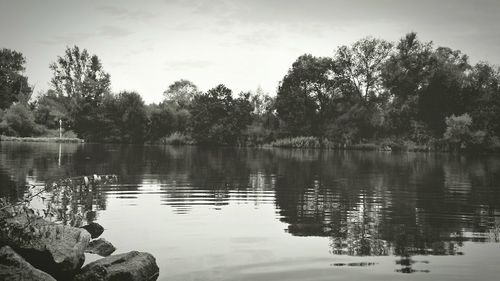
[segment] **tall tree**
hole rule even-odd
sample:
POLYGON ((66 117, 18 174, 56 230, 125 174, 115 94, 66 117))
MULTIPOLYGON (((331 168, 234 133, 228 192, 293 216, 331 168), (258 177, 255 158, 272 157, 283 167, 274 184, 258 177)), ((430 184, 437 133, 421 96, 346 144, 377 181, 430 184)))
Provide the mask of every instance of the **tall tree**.
POLYGON ((165 99, 166 101, 175 105, 181 108, 186 108, 191 102, 195 95, 200 93, 196 85, 192 82, 188 80, 182 79, 174 82, 173 84, 169 85, 168 89, 164 93, 165 99))
POLYGON ((387 60, 392 49, 392 44, 384 40, 368 37, 357 41, 351 46, 342 46, 338 48, 334 57, 336 66, 335 71, 335 75, 343 81, 349 84, 348 86, 354 90, 354 94, 364 101, 369 101, 377 98, 383 92, 381 74, 384 63, 387 60))
POLYGON ((157 141, 161 138, 166 136, 174 132, 176 128, 176 111, 167 104, 163 102, 159 104, 151 104, 146 107, 147 112, 149 121, 148 132, 148 139, 153 142, 157 141))
POLYGON ((32 89, 28 82, 28 78, 24 74, 26 61, 24 57, 21 53, 4 48, 0 50, 0 109, 5 109, 15 102, 20 102, 27 103, 31 97, 32 89))
POLYGON ((399 134, 403 134, 408 132, 408 128, 418 119, 418 103, 420 90, 428 84, 430 73, 430 62, 433 51, 431 42, 425 43, 419 41, 415 32, 406 34, 399 42, 395 51, 386 62, 382 70, 383 85, 387 90, 390 95, 392 101, 387 110, 389 121, 388 125, 392 133, 399 134))
POLYGON ((473 66, 467 78, 467 84, 464 90, 464 97, 465 111, 470 113, 476 128, 488 132, 488 134, 493 135, 500 136, 500 67, 491 65, 485 62, 481 62, 473 66))
POLYGON ((335 92, 335 85, 331 77, 333 69, 333 63, 332 59, 325 57, 316 57, 306 54, 299 57, 293 64, 287 75, 283 79, 279 86, 275 103, 278 115, 285 123, 286 130, 291 135, 313 135, 315 136, 322 135, 328 116, 332 99, 335 92))
POLYGON ((216 144, 233 145, 238 143, 241 139, 244 131, 251 121, 251 113, 253 109, 249 100, 249 95, 245 95, 237 98, 232 98, 232 91, 228 88, 221 84, 205 93, 195 96, 190 107, 192 134, 193 138, 200 144, 216 144))
POLYGON ((334 56, 334 66, 333 78, 336 82, 338 90, 342 93, 343 97, 340 103, 335 104, 338 117, 335 120, 328 128, 328 135, 342 142, 350 142, 362 138, 370 138, 381 131, 384 122, 383 113, 383 107, 387 101, 386 93, 382 83, 382 69, 392 50, 392 44, 384 40, 368 37, 357 41, 350 46, 342 46, 338 48, 334 56))
POLYGON ((66 49, 64 56, 59 56, 56 61, 50 65, 53 75, 51 82, 54 89, 60 96, 65 98, 71 121, 69 125, 80 137, 86 138, 99 135, 100 125, 99 119, 102 112, 99 112, 102 105, 103 97, 110 92, 110 75, 103 70, 102 65, 99 59, 96 55, 90 55, 85 48, 82 52, 78 46, 66 49))
POLYGON ((444 47, 439 47, 433 53, 428 65, 430 73, 428 83, 423 88, 418 101, 419 116, 427 125, 436 136, 442 136, 446 128, 445 119, 448 116, 465 114, 465 107, 463 97, 463 91, 466 81, 466 76, 470 67, 467 56, 459 51, 444 47))
POLYGON ((86 49, 81 50, 77 45, 72 48, 67 48, 63 57, 59 56, 56 61, 50 65, 53 75, 51 83, 55 90, 60 94, 80 101, 82 99, 86 102, 95 105, 99 103, 105 93, 109 93, 110 89, 110 75, 103 70, 102 65, 99 59, 96 55, 90 55, 86 49))
POLYGON ((146 138, 146 132, 148 121, 147 115, 144 102, 141 96, 135 92, 121 92, 117 97, 118 118, 116 119, 118 122, 117 126, 120 130, 122 141, 128 143, 142 143, 146 138))

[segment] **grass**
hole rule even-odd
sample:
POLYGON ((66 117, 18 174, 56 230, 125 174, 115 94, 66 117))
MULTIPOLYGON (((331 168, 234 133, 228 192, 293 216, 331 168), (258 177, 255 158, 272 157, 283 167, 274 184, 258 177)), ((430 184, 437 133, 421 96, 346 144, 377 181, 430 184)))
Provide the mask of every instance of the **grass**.
POLYGON ((66 143, 82 143, 85 141, 83 140, 78 138, 68 137, 58 138, 60 137, 16 137, 0 135, 0 141, 4 141, 25 142, 45 142, 66 143))

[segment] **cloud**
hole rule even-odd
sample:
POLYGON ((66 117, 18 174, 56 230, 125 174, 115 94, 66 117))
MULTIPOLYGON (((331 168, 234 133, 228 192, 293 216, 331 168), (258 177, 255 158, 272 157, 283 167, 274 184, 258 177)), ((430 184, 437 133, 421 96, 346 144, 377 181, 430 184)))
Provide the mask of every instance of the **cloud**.
POLYGON ((166 69, 171 70, 182 70, 193 69, 206 68, 214 65, 215 64, 213 61, 200 59, 184 59, 186 60, 182 60, 168 61, 166 63, 166 69))
POLYGON ((40 43, 46 45, 70 44, 81 41, 85 41, 90 38, 93 37, 93 33, 85 32, 76 32, 72 33, 68 33, 59 35, 55 35, 49 38, 44 39, 37 41, 40 43))
POLYGON ((139 20, 141 21, 150 19, 156 16, 156 15, 148 11, 143 10, 141 9, 133 10, 122 7, 108 5, 104 5, 96 8, 96 10, 97 10, 108 15, 113 16, 120 19, 131 20, 139 20))
POLYGON ((238 42, 238 43, 243 45, 264 46, 268 46, 268 45, 279 37, 279 34, 269 29, 257 29, 259 30, 255 30, 245 33, 241 34, 237 36, 238 42))
POLYGON ((97 33, 96 34, 97 36, 109 38, 118 38, 127 36, 133 33, 132 31, 121 27, 107 25, 102 27, 101 27, 97 33))
POLYGON ((58 45, 63 44, 68 45, 75 44, 79 42, 86 41, 92 38, 116 39, 120 38, 125 37, 133 33, 131 30, 125 29, 121 27, 109 25, 105 25, 93 32, 77 32, 55 35, 51 37, 37 41, 40 43, 46 45, 58 45))

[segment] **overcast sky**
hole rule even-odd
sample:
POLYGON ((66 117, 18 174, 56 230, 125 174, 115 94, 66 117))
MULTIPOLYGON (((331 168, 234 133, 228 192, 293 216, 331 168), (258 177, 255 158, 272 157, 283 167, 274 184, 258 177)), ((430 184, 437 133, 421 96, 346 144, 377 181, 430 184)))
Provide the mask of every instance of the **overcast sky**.
POLYGON ((27 60, 26 73, 36 92, 48 89, 51 75, 49 64, 69 46, 78 45, 101 58, 105 71, 110 72, 113 91, 132 90, 139 92, 147 103, 161 101, 163 91, 174 81, 182 78, 191 80, 204 91, 222 83, 236 92, 254 90, 260 85, 267 93, 275 94, 278 83, 296 58, 305 53, 321 56, 331 56, 338 46, 351 43, 363 37, 370 36, 395 41, 408 32, 415 31, 423 41, 432 41, 437 45, 461 50, 470 56, 472 63, 483 60, 500 65, 500 0, 422 0, 418 1, 374 0, 344 1, 338 0, 208 0, 102 1, 0 0, 0 48, 9 48, 22 52, 27 60))

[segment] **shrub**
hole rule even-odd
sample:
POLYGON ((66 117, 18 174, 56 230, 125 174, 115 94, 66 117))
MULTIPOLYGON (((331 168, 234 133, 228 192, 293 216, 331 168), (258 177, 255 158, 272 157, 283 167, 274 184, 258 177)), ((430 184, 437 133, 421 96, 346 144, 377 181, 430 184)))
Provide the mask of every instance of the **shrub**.
POLYGON ((473 146, 478 147, 482 146, 486 138, 486 132, 478 130, 479 131, 472 131, 471 129, 473 122, 471 117, 466 113, 465 114, 458 116, 453 115, 449 117, 447 117, 445 122, 447 126, 444 136, 443 140, 454 149, 465 148, 472 145, 473 146))
POLYGON ((266 128, 260 123, 255 123, 248 126, 246 131, 245 132, 245 137, 247 145, 255 146, 256 145, 261 145, 272 140, 272 134, 273 134, 272 130, 266 128))
POLYGON ((455 144, 462 144, 466 143, 470 140, 471 136, 471 132, 470 128, 472 124, 472 119, 467 113, 462 115, 458 116, 453 115, 446 118, 445 122, 447 126, 446 130, 444 134, 444 140, 450 143, 455 144))
POLYGON ((496 151, 496 152, 500 151, 500 138, 497 136, 491 136, 486 139, 486 146, 488 150, 492 151, 496 151))
POLYGON ((319 139, 315 137, 295 137, 293 138, 288 138, 280 139, 273 141, 270 145, 275 147, 292 148, 322 148, 321 143, 319 139))
POLYGON ((160 142, 163 144, 176 145, 191 145, 195 144, 195 142, 191 137, 191 136, 178 132, 174 132, 168 136, 161 138, 160 142))
POLYGON ((23 137, 30 136, 40 132, 41 128, 34 123, 34 117, 32 113, 25 105, 21 104, 13 104, 4 112, 3 117, 2 125, 0 125, 1 132, 10 135, 19 136, 23 137))

